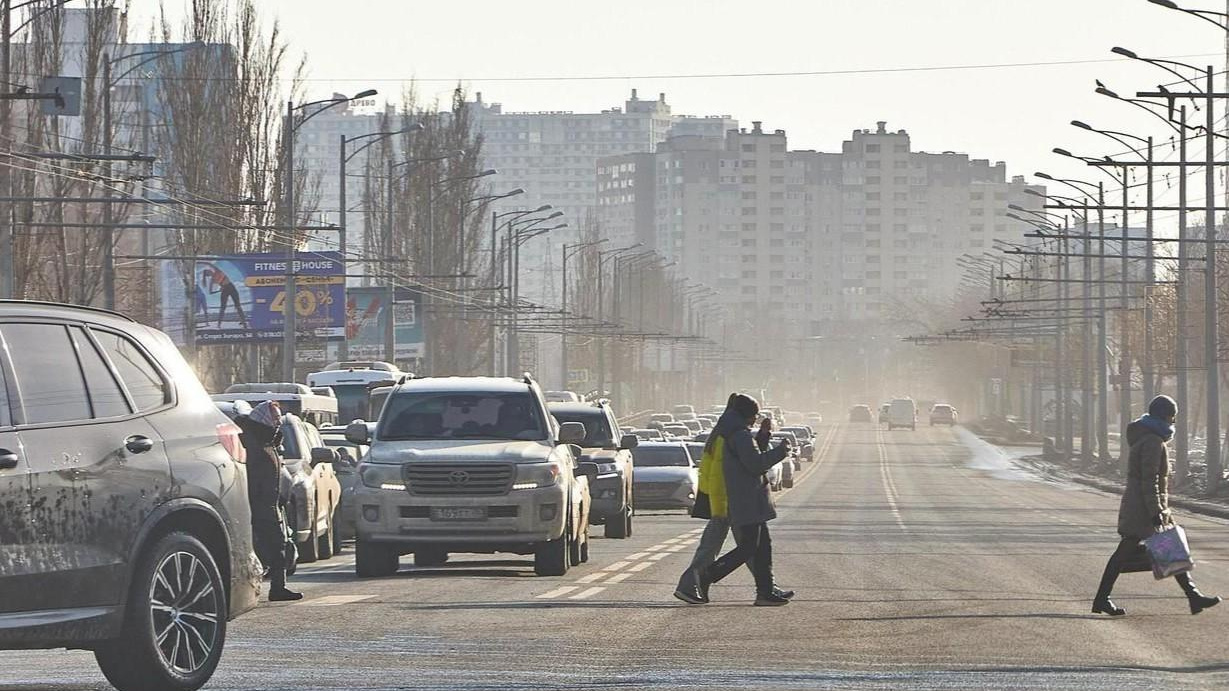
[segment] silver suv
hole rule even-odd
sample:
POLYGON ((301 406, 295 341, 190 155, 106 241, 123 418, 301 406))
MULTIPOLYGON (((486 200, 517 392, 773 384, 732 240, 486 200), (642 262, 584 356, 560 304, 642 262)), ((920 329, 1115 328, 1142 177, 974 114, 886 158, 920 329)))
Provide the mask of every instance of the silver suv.
POLYGON ((412 379, 398 384, 391 393, 372 435, 371 424, 359 420, 347 427, 347 438, 354 444, 371 444, 361 467, 354 497, 357 511, 356 569, 359 576, 387 576, 397 571, 401 554, 414 553, 416 566, 439 566, 451 552, 534 554, 537 575, 564 575, 570 566, 587 561, 590 501, 589 478, 597 474, 596 464, 578 462, 586 429, 582 423, 557 423, 548 412, 541 389, 531 380, 474 377, 412 379))
POLYGON ((167 335, 111 312, 45 303, 0 300, 0 649, 73 648, 92 650, 107 680, 123 691, 194 690, 209 680, 222 654, 228 620, 256 606, 261 570, 252 549, 244 458, 237 427, 218 411, 167 335))

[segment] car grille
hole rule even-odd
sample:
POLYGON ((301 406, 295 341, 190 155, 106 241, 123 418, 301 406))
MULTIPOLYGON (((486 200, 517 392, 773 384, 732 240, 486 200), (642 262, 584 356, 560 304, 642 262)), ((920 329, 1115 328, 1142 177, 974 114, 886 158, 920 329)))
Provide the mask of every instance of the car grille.
POLYGON ((460 463, 454 464, 412 463, 403 466, 403 475, 412 494, 423 496, 486 496, 506 494, 509 490, 515 474, 514 466, 507 464, 494 464, 460 463))
POLYGON ((679 490, 679 482, 669 482, 665 483, 657 482, 650 482, 648 483, 636 483, 634 490, 638 497, 644 499, 658 499, 671 497, 679 490))

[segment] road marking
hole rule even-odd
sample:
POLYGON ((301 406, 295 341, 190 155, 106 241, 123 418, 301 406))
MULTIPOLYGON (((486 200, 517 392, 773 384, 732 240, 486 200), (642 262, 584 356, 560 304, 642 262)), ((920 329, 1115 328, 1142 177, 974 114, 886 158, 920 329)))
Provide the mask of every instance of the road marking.
POLYGON ((645 561, 636 564, 629 568, 627 571, 633 573, 642 571, 654 565, 655 562, 649 561, 645 561))
POLYGON ((625 560, 630 561, 635 561, 643 558, 648 556, 649 552, 639 552, 634 554, 633 554, 626 557, 625 560))
POLYGON ((877 433, 877 448, 880 462, 881 478, 890 510, 900 530, 907 530, 898 505, 898 498, 899 494, 894 483, 887 461, 886 445, 884 444, 882 428, 877 433))
POLYGON ((580 584, 588 584, 610 575, 608 572, 601 571, 578 578, 576 582, 580 584))
POLYGON ((648 557, 648 561, 653 562, 659 561, 671 555, 671 553, 667 552, 662 552, 657 554, 651 555, 648 557))
POLYGON ((310 599, 303 603, 308 606, 341 606, 375 598, 375 595, 333 595, 310 599))
POLYGON ((560 597, 568 594, 579 589, 579 586, 564 586, 537 596, 537 599, 550 599, 560 597))
POLYGON ((616 562, 608 566, 603 568, 602 571, 615 571, 619 570, 633 562, 626 560, 616 562))
POLYGON ((586 599, 603 591, 606 588, 600 587, 593 587, 571 596, 567 599, 574 600, 579 600, 586 599))
POLYGON ((633 575, 631 572, 624 572, 622 573, 616 574, 607 580, 606 583, 607 585, 619 583, 627 579, 633 575))

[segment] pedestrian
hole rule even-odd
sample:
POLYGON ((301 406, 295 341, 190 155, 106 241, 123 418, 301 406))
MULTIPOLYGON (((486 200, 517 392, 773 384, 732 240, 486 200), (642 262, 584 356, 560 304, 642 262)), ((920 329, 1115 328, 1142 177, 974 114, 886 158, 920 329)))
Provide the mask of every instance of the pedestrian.
POLYGON ((283 463, 279 450, 282 434, 282 414, 277 401, 266 401, 254 407, 235 405, 240 414, 236 418, 236 423, 242 430, 241 439, 247 458, 248 494, 251 508, 253 541, 258 556, 269 573, 271 584, 269 601, 294 601, 302 599, 303 595, 286 587, 286 536, 279 509, 282 504, 282 481, 283 463))
POLYGON ((775 465, 783 461, 790 450, 790 443, 785 439, 777 448, 763 451, 758 448, 751 432, 759 414, 759 403, 746 394, 734 394, 711 434, 722 437, 721 467, 728 501, 728 523, 735 536, 736 547, 698 573, 698 593, 706 598, 709 587, 745 564, 754 576, 756 588, 755 606, 780 606, 788 603, 794 593, 779 589, 774 582, 772 562, 772 544, 767 523, 777 517, 771 498, 767 472, 775 465))
MULTIPOLYGON (((1149 570, 1147 555, 1141 542, 1171 523, 1168 493, 1169 477, 1172 471, 1168 455, 1167 443, 1174 434, 1174 423, 1178 412, 1175 400, 1161 394, 1150 402, 1147 414, 1128 425, 1126 437, 1129 446, 1128 475, 1118 514, 1118 532, 1122 539, 1105 567, 1099 588, 1092 605, 1092 612, 1122 617, 1126 612, 1109 598, 1119 573, 1149 570)), ((1187 597, 1191 613, 1196 614, 1221 602, 1221 598, 1204 596, 1186 572, 1174 576, 1187 597)))

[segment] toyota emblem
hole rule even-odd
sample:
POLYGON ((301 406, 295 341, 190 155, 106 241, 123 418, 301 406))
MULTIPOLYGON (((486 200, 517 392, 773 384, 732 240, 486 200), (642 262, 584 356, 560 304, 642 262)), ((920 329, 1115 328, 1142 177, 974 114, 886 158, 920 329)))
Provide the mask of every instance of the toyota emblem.
POLYGON ((448 478, 451 485, 460 486, 467 484, 469 482, 470 476, 468 472, 461 470, 456 470, 449 473, 448 478))

